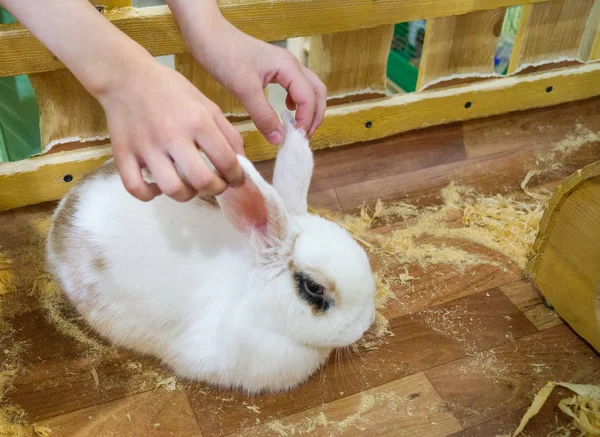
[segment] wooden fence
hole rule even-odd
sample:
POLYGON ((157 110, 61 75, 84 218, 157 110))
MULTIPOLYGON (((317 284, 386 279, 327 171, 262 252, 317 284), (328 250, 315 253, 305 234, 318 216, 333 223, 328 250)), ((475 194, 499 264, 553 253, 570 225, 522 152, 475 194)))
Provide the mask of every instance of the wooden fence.
MULTIPOLYGON (((323 124, 312 141, 312 148, 320 149, 376 139, 419 128, 600 96, 600 33, 600 0, 356 0, 349 2, 334 0, 221 0, 221 8, 225 17, 244 32, 266 41, 273 41, 300 36, 311 37, 309 65, 328 86, 330 104, 323 124), (416 92, 386 97, 386 64, 395 23, 428 19, 416 92), (494 74, 493 59, 506 7, 524 5, 507 77, 494 74)), ((24 161, 0 164, 0 211, 60 198, 85 174, 111 156, 104 116, 100 107, 55 57, 29 32, 17 24, 0 26, 0 76, 29 74, 40 104, 40 124, 43 153, 24 161), (63 95, 71 96, 67 105, 63 95)), ((175 21, 167 7, 131 8, 128 0, 96 1, 105 17, 155 56, 174 54, 176 68, 219 105, 226 114, 239 119, 246 115, 238 101, 212 79, 190 56, 175 21)), ((250 121, 234 123, 243 136, 249 158, 256 161, 273 158, 277 150, 264 140, 250 121)))

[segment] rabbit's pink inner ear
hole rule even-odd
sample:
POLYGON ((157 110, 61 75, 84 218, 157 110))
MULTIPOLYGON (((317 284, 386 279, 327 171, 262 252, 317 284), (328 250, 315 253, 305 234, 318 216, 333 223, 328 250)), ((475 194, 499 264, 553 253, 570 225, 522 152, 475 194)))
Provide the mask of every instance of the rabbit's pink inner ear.
POLYGON ((267 228, 268 216, 264 197, 257 187, 247 176, 244 183, 240 188, 229 188, 222 194, 224 212, 227 217, 238 230, 244 233, 249 233, 252 229, 264 234, 267 228))

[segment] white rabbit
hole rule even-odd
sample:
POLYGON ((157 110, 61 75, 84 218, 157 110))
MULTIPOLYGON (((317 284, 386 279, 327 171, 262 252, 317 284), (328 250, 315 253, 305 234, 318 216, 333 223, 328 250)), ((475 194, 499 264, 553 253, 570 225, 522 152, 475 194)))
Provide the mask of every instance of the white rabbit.
POLYGON ((359 340, 374 320, 375 283, 366 253, 338 224, 307 213, 307 194, 314 162, 304 132, 295 128, 291 114, 283 113, 286 139, 278 154, 272 186, 265 182, 247 158, 238 157, 245 175, 245 184, 239 188, 230 188, 214 202, 199 198, 181 204, 163 195, 145 204, 127 193, 112 162, 105 164, 80 183, 60 203, 54 216, 47 244, 47 259, 50 270, 66 294, 93 329, 116 345, 159 358, 181 376, 225 387, 240 388, 250 392, 287 390, 303 382, 324 363, 333 348, 347 346, 359 340))

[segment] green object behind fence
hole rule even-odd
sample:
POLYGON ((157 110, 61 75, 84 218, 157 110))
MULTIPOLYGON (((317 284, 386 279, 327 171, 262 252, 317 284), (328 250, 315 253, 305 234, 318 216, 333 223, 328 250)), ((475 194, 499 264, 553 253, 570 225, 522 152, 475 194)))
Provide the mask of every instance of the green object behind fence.
MULTIPOLYGON (((0 162, 23 160, 41 151, 41 145, 39 126, 39 109, 35 94, 27 75, 0 78, 0 162)), ((0 24, 9 24, 16 20, 5 10, 0 7, 0 24)))
POLYGON ((424 31, 423 22, 416 22, 414 23, 400 23, 395 25, 391 49, 388 58, 387 73, 387 77, 406 92, 415 92, 418 75, 418 61, 420 57, 424 31))

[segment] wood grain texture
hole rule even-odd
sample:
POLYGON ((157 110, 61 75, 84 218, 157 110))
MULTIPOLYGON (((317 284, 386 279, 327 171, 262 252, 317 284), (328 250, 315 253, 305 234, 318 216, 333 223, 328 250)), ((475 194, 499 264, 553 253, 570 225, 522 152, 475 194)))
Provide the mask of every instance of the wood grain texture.
MULTIPOLYGON (((364 392, 343 398, 303 412, 287 417, 282 420, 269 422, 232 434, 231 437, 280 437, 284 435, 308 434, 315 437, 325 437, 338 434, 346 436, 364 436, 367 431, 369 436, 392 436, 397 437, 419 435, 426 435, 430 437, 442 437, 461 429, 459 422, 447 409, 434 388, 423 373, 418 373, 364 392), (437 424, 433 429, 432 423, 437 424)), ((256 418, 260 421, 260 415, 256 418)))
MULTIPOLYGON (((534 276, 536 284, 544 295, 568 324, 599 351, 600 349, 600 327, 597 309, 600 273, 600 163, 593 165, 593 172, 586 178, 582 178, 556 207, 547 211, 545 215, 549 218, 550 224, 546 227, 541 226, 537 241, 541 243, 535 246, 534 260, 528 267, 534 276)), ((568 192, 569 178, 558 188, 557 193, 568 192)))
POLYGON ((40 421, 84 408, 119 399, 136 394, 154 390, 158 380, 166 378, 165 372, 160 370, 154 361, 136 360, 130 355, 115 355, 96 358, 83 355, 71 358, 58 358, 32 363, 5 396, 7 402, 21 406, 28 414, 29 421, 40 421), (96 369, 99 381, 97 386, 92 373, 92 368, 96 369))
MULTIPOLYGON (((466 158, 465 150, 462 139, 462 126, 457 123, 425 130, 418 130, 377 140, 376 143, 359 143, 344 147, 325 149, 315 154, 314 159, 315 165, 310 191, 318 191, 346 186, 355 183, 378 179, 443 164, 460 161, 466 158), (376 144, 376 149, 370 146, 376 144)), ((267 179, 271 180, 274 167, 274 160, 256 162, 257 167, 267 179)))
MULTIPOLYGON (((406 173, 382 178, 376 181, 369 181, 353 184, 336 189, 343 211, 355 211, 364 203, 373 204, 379 199, 386 201, 402 198, 406 201, 420 204, 441 203, 440 190, 452 182, 460 185, 479 186, 481 194, 521 192, 520 183, 531 169, 535 169, 538 162, 538 156, 545 156, 536 145, 519 149, 507 150, 483 156, 406 173), (470 172, 464 172, 464 165, 469 166, 470 172)), ((571 172, 590 162, 600 159, 600 149, 594 140, 583 144, 576 152, 572 153, 561 171, 571 172)), ((548 167, 537 179, 542 184, 562 173, 552 170, 552 160, 548 167)), ((550 147, 548 155, 552 156, 554 152, 550 147)))
POLYGON ((428 21, 426 29, 422 55, 420 60, 417 90, 422 90, 433 84, 457 79, 489 77, 494 76, 494 56, 506 10, 501 8, 495 10, 479 11, 457 16, 435 18, 428 21))
POLYGON ((533 111, 519 112, 465 122, 463 126, 463 139, 467 155, 471 158, 507 151, 537 146, 541 152, 552 144, 568 143, 569 138, 577 139, 578 125, 587 132, 600 132, 600 99, 590 99, 579 102, 566 104, 559 107, 552 107, 540 108, 533 111), (589 114, 589 117, 581 117, 582 113, 589 114))
POLYGON ((600 358, 578 337, 568 327, 561 325, 541 332, 441 366, 428 370, 426 374, 463 426, 467 428, 505 414, 512 410, 528 406, 536 392, 548 381, 562 381, 594 383, 600 379, 600 358))
POLYGON ((499 286, 502 291, 532 323, 539 330, 547 329, 559 325, 563 323, 558 316, 556 312, 551 310, 545 306, 540 293, 529 280, 521 280, 513 283, 499 286))
POLYGON ((580 58, 585 61, 594 61, 600 59, 600 1, 596 0, 591 10, 582 39, 580 47, 580 58))
MULTIPOLYGON (((547 437, 556 434, 557 430, 568 429, 572 426, 572 419, 561 411, 558 405, 561 400, 573 396, 569 390, 562 388, 556 387, 538 414, 531 419, 523 434, 528 437, 547 437)), ((479 437, 512 435, 517 428, 527 409, 528 408, 524 407, 486 421, 478 425, 470 427, 456 433, 450 435, 449 437, 479 437)))
POLYGON ((200 90, 205 96, 217 104, 226 117, 242 118, 248 118, 247 112, 240 102, 232 93, 219 83, 200 65, 196 62, 190 53, 175 54, 175 69, 178 71, 200 90))
MULTIPOLYGON (((265 41, 275 41, 298 36, 311 36, 366 28, 412 20, 463 14, 479 10, 493 9, 546 0, 387 0, 383 1, 357 0, 350 3, 343 3, 338 0, 255 0, 250 2, 245 0, 220 0, 219 4, 225 17, 240 30, 265 41)), ((144 47, 154 56, 186 52, 187 48, 170 10, 165 5, 136 10, 125 8, 106 15, 117 27, 144 47)), ((64 68, 62 64, 29 32, 18 25, 0 26, 0 76, 34 73, 64 68)))
POLYGON ((107 123, 104 111, 100 104, 89 94, 69 70, 58 70, 50 72, 30 75, 29 78, 37 96, 40 112, 40 124, 42 152, 47 152, 54 144, 66 142, 74 143, 92 139, 106 139, 108 135, 107 123))
POLYGON ((71 188, 72 182, 76 183, 86 174, 110 158, 111 154, 110 145, 104 147, 58 153, 32 158, 22 162, 12 163, 8 172, 1 172, 7 168, 0 164, 0 183, 2 195, 0 199, 0 211, 26 205, 34 204, 62 198, 71 188), (71 183, 64 179, 68 174, 72 177, 71 183))
POLYGON ((387 64, 394 28, 393 24, 378 27, 312 37, 310 41, 310 54, 308 60, 309 68, 321 79, 328 89, 328 98, 332 99, 344 97, 347 103, 365 98, 382 97, 386 95, 387 78, 386 74, 387 64))
POLYGON ((47 420, 37 422, 38 425, 50 427, 55 435, 66 435, 74 437, 101 436, 111 436, 134 437, 140 436, 159 437, 202 437, 185 393, 181 391, 168 392, 164 388, 155 392, 151 391, 82 409, 47 420))
POLYGON ((536 66, 571 60, 580 61, 580 48, 582 39, 594 0, 551 0, 545 3, 525 5, 523 9, 509 67, 509 73, 515 73, 528 66, 536 66))

